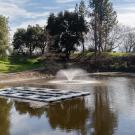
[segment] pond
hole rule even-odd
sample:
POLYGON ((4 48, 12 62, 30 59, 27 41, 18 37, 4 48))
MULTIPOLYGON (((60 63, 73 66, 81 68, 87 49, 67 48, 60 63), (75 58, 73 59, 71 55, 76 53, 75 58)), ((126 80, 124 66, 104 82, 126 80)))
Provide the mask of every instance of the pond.
POLYGON ((90 79, 101 81, 101 83, 97 83, 81 85, 49 85, 45 83, 44 80, 39 80, 30 82, 23 85, 37 85, 38 87, 42 86, 52 88, 70 89, 75 90, 87 91, 91 93, 89 96, 79 98, 48 105, 49 106, 36 106, 31 103, 16 101, 9 99, 0 98, 0 134, 3 135, 134 135, 135 131, 135 77, 103 77, 93 77, 90 79), (43 81, 45 85, 42 85, 43 81))

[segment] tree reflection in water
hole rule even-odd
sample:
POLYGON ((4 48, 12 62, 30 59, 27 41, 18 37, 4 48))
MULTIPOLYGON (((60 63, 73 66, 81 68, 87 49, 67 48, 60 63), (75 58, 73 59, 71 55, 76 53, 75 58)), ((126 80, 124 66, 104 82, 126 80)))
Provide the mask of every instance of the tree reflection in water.
POLYGON ((40 118, 45 112, 46 108, 44 107, 37 108, 31 107, 30 103, 25 102, 21 102, 15 101, 15 105, 14 103, 16 110, 17 112, 18 110, 19 114, 27 114, 27 113, 31 116, 29 117, 36 116, 40 118))
POLYGON ((9 103, 7 99, 4 99, 0 98, 0 124, 1 122, 0 127, 0 135, 10 135, 9 131, 10 127, 10 112, 12 105, 12 104, 10 101, 9 103))
POLYGON ((93 128, 95 129, 93 135, 112 135, 114 132, 114 130, 117 126, 117 118, 115 114, 111 109, 110 104, 110 98, 109 93, 107 89, 107 87, 101 86, 102 87, 98 86, 100 87, 95 87, 94 96, 95 110, 93 112, 93 128))
POLYGON ((85 128, 86 122, 89 116, 89 111, 87 107, 86 109, 85 102, 84 98, 78 98, 73 100, 65 101, 54 106, 49 106, 49 107, 47 111, 47 116, 50 124, 54 129, 59 128, 64 130, 69 131, 75 130, 79 132, 84 133, 86 132, 86 126, 85 128))
POLYGON ((71 131, 71 132, 74 130, 78 132, 78 133, 85 134, 86 132, 86 127, 85 127, 87 120, 89 116, 89 111, 87 107, 86 109, 85 103, 85 99, 83 98, 79 98, 77 99, 64 101, 60 103, 56 103, 52 105, 49 105, 48 108, 44 107, 40 108, 32 108, 29 103, 23 102, 19 102, 15 101, 15 107, 17 112, 18 110, 19 114, 27 114, 27 113, 31 116, 35 116, 40 117, 45 114, 46 114, 51 127, 54 129, 59 128, 62 130, 65 130, 66 132, 71 131))

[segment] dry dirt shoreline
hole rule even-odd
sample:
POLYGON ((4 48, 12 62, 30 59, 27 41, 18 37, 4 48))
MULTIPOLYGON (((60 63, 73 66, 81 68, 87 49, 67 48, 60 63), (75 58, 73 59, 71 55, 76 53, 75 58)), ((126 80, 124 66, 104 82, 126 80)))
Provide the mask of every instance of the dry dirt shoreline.
POLYGON ((32 80, 43 79, 49 79, 53 78, 53 75, 48 75, 50 74, 41 73, 40 71, 36 71, 32 70, 31 71, 27 71, 15 73, 4 73, 6 74, 0 73, 0 84, 10 83, 15 82, 19 82, 32 80))

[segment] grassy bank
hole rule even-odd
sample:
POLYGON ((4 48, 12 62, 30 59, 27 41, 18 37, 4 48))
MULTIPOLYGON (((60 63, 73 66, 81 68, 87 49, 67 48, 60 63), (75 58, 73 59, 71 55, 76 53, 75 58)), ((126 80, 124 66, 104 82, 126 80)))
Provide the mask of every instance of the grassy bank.
POLYGON ((43 64, 38 61, 38 58, 31 58, 23 57, 16 56, 12 57, 8 57, 10 58, 4 60, 0 60, 0 73, 8 73, 19 72, 23 71, 30 70, 41 67, 42 65, 43 64))
POLYGON ((114 52, 108 53, 103 53, 97 54, 96 58, 95 55, 96 54, 89 52, 84 52, 86 53, 81 54, 83 53, 73 54, 72 57, 72 61, 77 62, 75 63, 79 63, 79 64, 83 69, 83 67, 90 71, 98 71, 105 72, 107 71, 111 72, 113 71, 118 72, 116 71, 121 72, 135 72, 135 53, 112 53, 114 52))

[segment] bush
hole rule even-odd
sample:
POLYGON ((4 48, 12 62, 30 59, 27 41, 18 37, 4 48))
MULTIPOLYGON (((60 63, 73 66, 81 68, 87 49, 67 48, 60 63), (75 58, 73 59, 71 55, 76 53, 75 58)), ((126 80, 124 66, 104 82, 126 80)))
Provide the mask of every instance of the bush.
MULTIPOLYGON (((123 53, 107 53, 109 52, 102 53, 98 55, 97 56, 95 59, 95 55, 89 55, 88 51, 86 54, 86 51, 84 55, 77 54, 79 55, 75 57, 80 58, 78 59, 78 63, 79 61, 85 63, 89 63, 89 67, 91 66, 93 69, 94 71, 94 68, 99 71, 117 71, 124 72, 122 71, 131 72, 135 72, 135 54, 123 53)), ((90 54, 92 54, 91 52, 90 54)))

